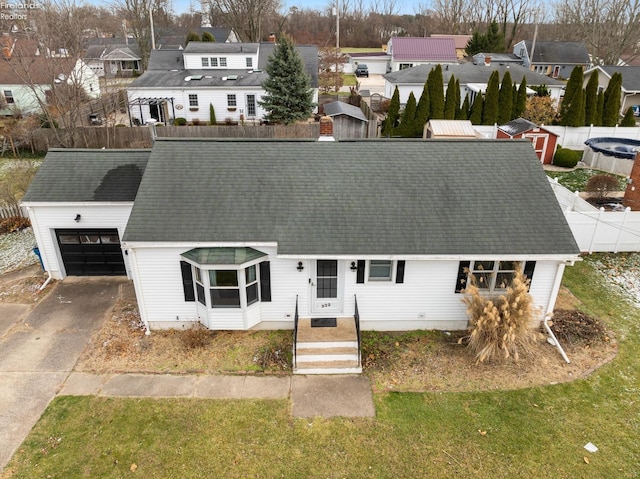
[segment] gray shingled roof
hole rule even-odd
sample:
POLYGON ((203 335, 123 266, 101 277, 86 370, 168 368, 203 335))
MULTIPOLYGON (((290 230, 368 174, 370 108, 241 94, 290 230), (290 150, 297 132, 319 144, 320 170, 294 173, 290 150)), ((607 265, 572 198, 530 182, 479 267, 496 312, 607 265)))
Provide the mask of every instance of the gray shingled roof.
MULTIPOLYGON (((564 82, 534 72, 528 69, 518 65, 501 65, 493 62, 489 65, 468 63, 460 64, 451 64, 442 66, 444 84, 446 84, 452 74, 459 80, 460 84, 479 83, 487 83, 491 74, 494 70, 498 71, 501 79, 505 72, 509 71, 513 82, 520 83, 523 76, 526 77, 527 85, 536 85, 559 86, 564 85, 564 82)), ((383 77, 390 82, 396 84, 424 84, 431 69, 435 68, 435 64, 423 64, 407 69, 387 74, 383 77)))
MULTIPOLYGON (((310 76, 310 85, 313 89, 318 87, 318 47, 315 45, 296 45, 296 49, 304 64, 306 73, 310 76)), ((275 49, 276 44, 268 42, 262 42, 260 45, 258 68, 264 70, 266 67, 270 57, 275 49)))
POLYGON ((209 53, 213 54, 228 53, 250 53, 254 54, 258 51, 259 43, 227 43, 205 42, 189 42, 184 49, 184 53, 209 53))
POLYGON ((50 149, 23 198, 22 202, 90 202, 94 201, 117 202, 130 202, 134 200, 150 154, 150 150, 84 150, 50 149))
MULTIPOLYGON (((545 41, 537 41, 533 53, 532 63, 553 64, 590 64, 590 58, 588 52, 583 43, 577 42, 545 41)), ((532 41, 527 40, 525 43, 529 56, 531 53, 532 41)))
POLYGON ((209 69, 203 70, 181 70, 177 71, 155 70, 149 70, 144 73, 129 85, 128 89, 143 88, 175 88, 228 87, 261 87, 268 75, 264 72, 256 72, 250 73, 246 70, 235 70, 227 69, 223 70, 209 69), (186 78, 192 77, 198 75, 203 77, 199 80, 191 80, 187 81, 186 78), (229 80, 228 77, 234 75, 238 77, 234 80, 229 80))
POLYGON ((183 70, 184 68, 183 50, 176 49, 172 50, 169 49, 165 50, 151 50, 147 70, 161 70, 165 71, 174 70, 183 70))
POLYGON ((346 115, 365 122, 368 122, 368 120, 360 108, 342 101, 335 101, 323 105, 325 115, 330 116, 342 115, 346 115))
POLYGON ((334 255, 349 254, 482 255, 577 255, 578 248, 538 159, 527 140, 466 140, 462 141, 376 140, 334 142, 296 141, 244 141, 159 139, 155 144, 124 235, 125 242, 277 242, 279 254, 295 255, 312 254, 334 255))
POLYGON ((525 132, 537 127, 535 123, 523 118, 519 118, 511 121, 505 124, 499 126, 498 128, 511 136, 517 135, 521 133, 525 132))
POLYGON ((627 91, 627 92, 640 91, 640 66, 601 66, 600 68, 607 73, 610 77, 616 72, 621 74, 623 79, 622 84, 623 89, 627 91))

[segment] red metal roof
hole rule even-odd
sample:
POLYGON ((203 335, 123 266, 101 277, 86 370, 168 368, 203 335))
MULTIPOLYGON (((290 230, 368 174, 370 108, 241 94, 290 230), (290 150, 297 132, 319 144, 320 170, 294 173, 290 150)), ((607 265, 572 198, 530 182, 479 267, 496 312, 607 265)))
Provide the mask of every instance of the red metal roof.
POLYGON ((392 45, 392 54, 394 61, 410 60, 419 61, 449 61, 456 62, 457 58, 456 54, 455 43, 452 38, 446 38, 404 37, 395 37, 391 39, 392 45))

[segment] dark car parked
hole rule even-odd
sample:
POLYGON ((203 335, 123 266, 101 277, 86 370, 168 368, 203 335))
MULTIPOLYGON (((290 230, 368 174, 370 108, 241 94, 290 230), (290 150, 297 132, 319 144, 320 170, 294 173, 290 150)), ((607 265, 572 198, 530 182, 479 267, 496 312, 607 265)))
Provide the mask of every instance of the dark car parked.
POLYGON ((366 64, 359 64, 356 69, 354 74, 358 77, 363 77, 361 76, 368 77, 369 73, 368 68, 366 64))

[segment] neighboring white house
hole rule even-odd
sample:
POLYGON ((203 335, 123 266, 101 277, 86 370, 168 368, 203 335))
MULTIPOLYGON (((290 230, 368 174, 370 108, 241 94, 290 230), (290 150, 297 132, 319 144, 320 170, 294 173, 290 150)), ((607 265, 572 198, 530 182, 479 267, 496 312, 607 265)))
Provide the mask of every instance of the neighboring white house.
MULTIPOLYGON (((490 62, 478 64, 471 63, 442 65, 444 87, 446 92, 448 81, 453 74, 459 82, 461 102, 469 95, 470 105, 477 94, 485 94, 490 75, 494 71, 498 71, 501 82, 505 73, 509 71, 512 81, 519 85, 523 77, 526 78, 527 87, 545 85, 549 91, 551 97, 557 102, 563 93, 565 84, 558 80, 539 74, 517 65, 508 65, 490 62)), ((421 65, 408 69, 391 73, 384 75, 385 83, 385 97, 391 98, 397 85, 399 91, 401 103, 405 104, 411 91, 418 101, 429 73, 436 65, 421 65)), ((527 89, 529 95, 535 95, 534 90, 527 89)))
POLYGON ((613 74, 619 72, 622 76, 620 114, 623 115, 630 106, 635 109, 636 115, 640 114, 640 66, 597 66, 584 72, 584 81, 583 85, 586 86, 592 74, 598 74, 598 86, 599 90, 606 90, 613 74))
MULTIPOLYGON (((258 104, 265 92, 261 84, 268 78, 264 69, 275 47, 275 43, 224 43, 190 42, 184 50, 157 50, 152 52, 149 62, 148 70, 128 86, 129 110, 133 124, 144 124, 150 117, 167 124, 178 118, 183 118, 190 122, 199 121, 206 123, 210 118, 210 104, 214 107, 217 121, 261 121, 266 113, 258 104)), ((304 63, 314 94, 313 101, 317 103, 318 87, 318 51, 316 46, 296 46, 304 63)))

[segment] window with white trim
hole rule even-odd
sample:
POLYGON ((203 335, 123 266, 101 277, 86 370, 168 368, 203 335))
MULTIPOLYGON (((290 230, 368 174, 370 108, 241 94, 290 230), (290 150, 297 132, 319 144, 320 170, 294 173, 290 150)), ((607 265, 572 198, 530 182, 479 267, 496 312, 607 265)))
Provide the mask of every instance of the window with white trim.
POLYGON ((498 290, 504 290, 510 285, 518 268, 522 268, 522 263, 517 261, 473 261, 470 266, 469 272, 474 275, 476 279, 476 284, 479 289, 491 292, 498 290))
POLYGON ((209 66, 209 58, 207 57, 202 57, 201 59, 202 67, 204 68, 208 68, 209 66))
POLYGON ((210 296, 212 308, 240 308, 240 293, 237 270, 209 270, 210 296))
POLYGON ((220 57, 219 60, 219 66, 222 67, 227 67, 227 58, 225 57, 220 57))
POLYGON ((11 90, 4 90, 3 92, 7 104, 14 104, 15 102, 15 100, 13 94, 11 90))
POLYGON ((192 107, 198 107, 198 98, 197 94, 190 94, 188 95, 189 101, 189 106, 192 107))
POLYGON ((253 66, 253 64, 252 57, 246 57, 246 67, 248 68, 252 68, 253 66))
POLYGON ((246 268, 245 269, 245 273, 246 295, 247 305, 250 305, 254 303, 259 301, 258 282, 257 268, 255 264, 246 268))
POLYGON ((237 106, 237 102, 236 95, 234 94, 228 94, 227 97, 227 101, 228 107, 235 107, 237 106))
POLYGON ((218 67, 218 59, 215 57, 211 57, 210 60, 210 66, 213 67, 218 67))
POLYGON ((256 116, 256 96, 252 94, 250 94, 246 96, 246 100, 247 114, 250 118, 256 116))
POLYGON ((389 260, 370 260, 369 265, 369 275, 368 279, 371 281, 391 281, 392 277, 393 267, 393 261, 389 260))
POLYGON ((196 293, 197 299, 201 304, 206 305, 205 292, 204 283, 202 275, 202 272, 200 268, 194 267, 194 277, 196 285, 196 293))

